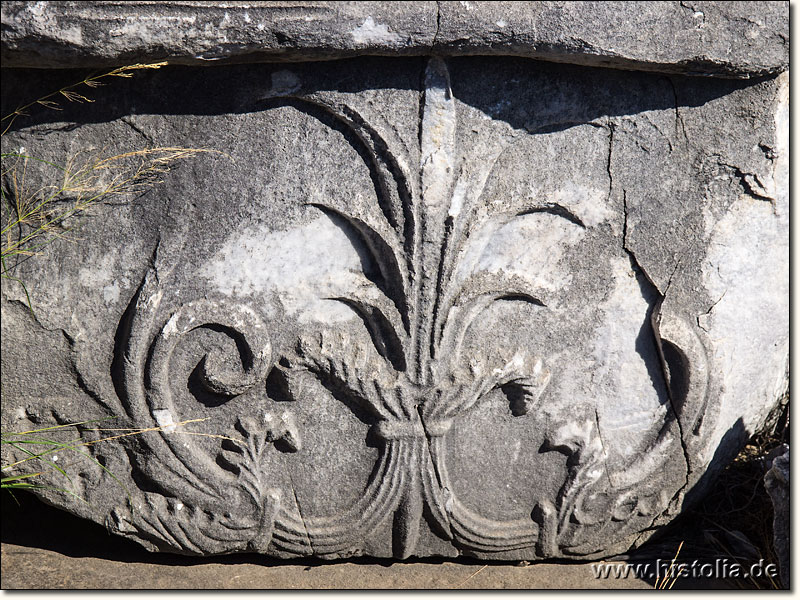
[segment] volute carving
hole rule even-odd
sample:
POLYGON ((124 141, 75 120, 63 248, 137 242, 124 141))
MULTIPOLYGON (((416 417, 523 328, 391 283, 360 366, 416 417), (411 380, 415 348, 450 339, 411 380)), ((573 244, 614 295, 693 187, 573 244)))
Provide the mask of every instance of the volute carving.
MULTIPOLYGON (((426 67, 419 136, 420 161, 415 165, 405 145, 331 94, 315 92, 284 97, 294 106, 327 113, 363 144, 375 173, 379 204, 349 214, 337 206, 316 201, 309 206, 347 222, 378 268, 378 277, 357 276, 350 292, 332 299, 352 309, 365 325, 363 336, 326 326, 305 328, 291 348, 273 348, 268 323, 249 306, 221 297, 197 298, 173 307, 162 305, 163 285, 180 258, 180 241, 162 242, 134 300, 121 366, 125 406, 131 421, 142 427, 162 427, 141 437, 147 451, 132 453, 139 473, 153 485, 146 504, 131 512, 115 511, 109 525, 121 531, 136 531, 161 546, 188 553, 252 550, 294 555, 348 556, 363 552, 366 540, 388 519, 393 523, 393 553, 402 559, 415 554, 422 523, 465 553, 507 553, 527 549, 541 558, 598 553, 597 536, 619 538, 642 529, 666 509, 677 491, 660 486, 671 460, 682 459, 681 440, 673 428, 674 414, 653 433, 651 446, 642 450, 645 464, 609 474, 596 415, 577 415, 547 433, 540 452, 563 454, 566 477, 555 499, 532 502, 526 519, 495 519, 461 501, 448 472, 447 436, 453 435, 452 424, 498 390, 505 395, 512 417, 540 416, 556 364, 551 364, 522 338, 514 345, 488 342, 482 356, 464 352, 470 327, 498 301, 521 303, 537 311, 549 311, 540 290, 527 279, 508 272, 471 271, 462 265, 469 241, 490 221, 497 228, 520 218, 557 218, 570 228, 587 229, 580 217, 554 199, 509 198, 502 204, 484 202, 483 191, 499 157, 516 142, 519 133, 509 126, 461 160, 456 144, 457 111, 445 60, 431 57, 426 67), (322 516, 302 516, 290 491, 275 484, 266 459, 273 452, 303 452, 305 435, 293 412, 294 403, 315 402, 304 394, 303 380, 308 376, 367 415, 378 447, 378 461, 358 501, 347 509, 322 516), (172 399, 171 355, 189 334, 206 327, 235 341, 235 356, 206 355, 199 364, 200 383, 223 401, 262 389, 273 375, 283 379, 291 401, 278 413, 255 408, 252 415, 241 415, 214 455, 198 448, 191 438, 176 436, 169 425, 183 418, 172 399)), ((683 356, 692 380, 682 410, 696 423, 705 399, 702 344, 695 338, 683 356)), ((671 347, 685 342, 678 316, 660 326, 671 347)))

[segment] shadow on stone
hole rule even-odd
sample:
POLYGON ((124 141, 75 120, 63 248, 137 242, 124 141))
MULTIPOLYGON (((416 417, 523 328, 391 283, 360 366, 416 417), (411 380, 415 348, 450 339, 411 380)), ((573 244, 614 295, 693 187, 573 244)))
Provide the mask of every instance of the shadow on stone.
MULTIPOLYGON (((513 127, 537 133, 558 131, 602 117, 636 114, 644 111, 673 109, 677 106, 699 106, 743 88, 758 85, 763 79, 733 80, 664 75, 549 63, 522 58, 466 57, 448 59, 454 96, 463 102, 513 127), (535 74, 539 80, 534 99, 524 99, 530 110, 521 111, 516 108, 526 87, 523 81, 535 74), (486 78, 484 73, 500 71, 506 85, 496 88, 496 77, 486 78), (510 97, 516 98, 516 102, 501 101, 510 97)), ((113 86, 92 90, 93 103, 89 105, 61 101, 58 110, 36 110, 12 123, 9 132, 32 126, 53 123, 53 131, 71 130, 78 124, 109 122, 132 114, 199 115, 257 112, 265 109, 271 101, 272 74, 277 71, 292 70, 304 84, 293 95, 300 96, 320 91, 335 91, 352 94, 372 89, 419 89, 419 80, 407 66, 417 64, 421 76, 426 61, 420 58, 397 58, 363 57, 327 63, 231 65, 222 68, 169 66, 152 72, 142 72, 130 79, 115 81, 113 86), (351 70, 359 76, 341 77, 342 70, 351 70)), ((87 76, 85 69, 55 70, 3 69, 2 115, 9 114, 19 106, 87 76)), ((37 135, 47 135, 47 129, 37 131, 37 135)))

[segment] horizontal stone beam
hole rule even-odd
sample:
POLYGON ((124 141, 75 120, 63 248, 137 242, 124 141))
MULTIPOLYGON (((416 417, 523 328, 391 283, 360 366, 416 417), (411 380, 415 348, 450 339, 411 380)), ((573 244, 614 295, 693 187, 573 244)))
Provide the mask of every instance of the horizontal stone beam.
POLYGON ((165 2, 115 0, 102 2, 35 2, 7 1, 2 4, 2 63, 4 67, 43 68, 99 67, 166 59, 175 64, 211 65, 223 63, 327 60, 364 55, 397 56, 430 55, 494 55, 517 56, 557 62, 666 73, 722 77, 749 78, 779 73, 789 68, 788 2, 385 2, 237 2, 215 3, 195 1, 165 2))

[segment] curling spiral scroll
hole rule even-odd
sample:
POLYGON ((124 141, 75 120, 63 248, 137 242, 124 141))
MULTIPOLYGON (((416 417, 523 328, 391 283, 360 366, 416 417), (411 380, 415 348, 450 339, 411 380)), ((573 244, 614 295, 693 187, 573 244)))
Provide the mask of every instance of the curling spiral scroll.
POLYGON ((122 362, 126 405, 132 421, 143 427, 163 424, 165 416, 178 414, 169 389, 171 356, 183 335, 210 324, 236 340, 239 354, 235 368, 211 353, 202 360, 201 382, 210 392, 231 398, 263 384, 274 368, 288 381, 311 374, 325 387, 344 393, 372 419, 374 434, 380 442, 378 463, 359 500, 346 511, 322 517, 303 518, 272 484, 263 460, 278 438, 297 451, 301 435, 288 417, 276 424, 241 417, 236 426, 238 438, 225 442, 217 458, 195 450, 193 444, 162 429, 142 436, 148 451, 136 453, 139 469, 160 491, 147 493, 147 505, 134 516, 113 514, 114 527, 148 536, 155 542, 187 552, 208 553, 250 550, 300 555, 346 556, 361 552, 365 540, 382 523, 393 518, 393 552, 402 559, 414 553, 424 518, 435 533, 467 552, 492 553, 532 548, 539 557, 592 553, 598 530, 617 537, 663 511, 669 499, 658 487, 641 483, 660 471, 677 444, 666 423, 649 452, 647 469, 622 469, 613 496, 600 484, 605 467, 594 423, 571 424, 549 434, 546 449, 565 454, 568 474, 555 502, 543 501, 531 507, 531 517, 506 521, 489 518, 465 506, 456 495, 447 470, 445 440, 455 418, 468 412, 494 389, 502 389, 511 400, 512 415, 535 414, 551 378, 547 365, 525 346, 496 348, 482 356, 466 356, 462 349, 467 331, 476 318, 498 300, 513 300, 546 310, 529 281, 503 272, 456 277, 469 235, 490 218, 507 222, 519 216, 543 213, 564 217, 572 227, 584 225, 561 205, 531 200, 482 205, 482 192, 496 160, 515 141, 513 131, 493 132, 464 159, 456 155, 456 109, 445 61, 434 57, 428 62, 420 127, 419 165, 390 126, 374 126, 354 108, 324 93, 296 94, 290 101, 325 112, 354 134, 373 163, 380 203, 354 215, 320 202, 312 206, 346 220, 357 232, 381 272, 374 282, 365 276, 346 296, 334 298, 358 313, 370 334, 358 337, 327 329, 304 333, 291 350, 275 356, 265 324, 251 308, 226 301, 199 300, 182 305, 163 319, 161 282, 173 267, 174 253, 158 251, 138 293, 122 362))

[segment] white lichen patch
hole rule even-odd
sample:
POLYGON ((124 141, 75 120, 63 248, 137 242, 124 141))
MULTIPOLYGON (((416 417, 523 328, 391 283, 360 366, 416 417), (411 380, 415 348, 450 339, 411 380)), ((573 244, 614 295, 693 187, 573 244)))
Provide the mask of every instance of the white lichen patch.
POLYGON ((292 93, 300 89, 300 79, 296 74, 288 70, 280 70, 271 74, 271 87, 270 91, 272 95, 284 95, 292 93))
MULTIPOLYGON (((755 403, 764 407, 772 407, 774 400, 774 373, 782 371, 789 344, 788 316, 789 312, 789 246, 788 216, 776 217, 770 204, 743 198, 733 205, 716 226, 703 267, 703 276, 709 296, 719 300, 712 307, 703 323, 710 336, 716 362, 727 393, 723 395, 723 414, 737 415, 754 413, 748 407, 755 403), (748 390, 748 394, 741 394, 738 390, 748 390)), ((733 423, 720 423, 719 436, 733 423)))
POLYGON ((573 278, 567 269, 559 264, 566 250, 580 241, 585 232, 577 225, 557 216, 546 213, 536 213, 516 218, 508 223, 490 222, 473 236, 461 261, 458 277, 463 279, 473 272, 497 272, 501 271, 521 277, 542 291, 555 292, 567 286, 573 278), (537 241, 532 245, 531 240, 537 241))
POLYGON ((153 409, 152 414, 158 426, 166 433, 173 433, 176 429, 176 425, 172 413, 167 409, 153 409))
POLYGON ((782 392, 784 371, 789 349, 789 101, 788 73, 780 76, 775 108, 776 139, 772 143, 775 153, 772 177, 767 179, 774 202, 742 195, 714 225, 703 267, 703 278, 708 296, 715 302, 706 315, 697 316, 709 338, 716 370, 724 387, 721 397, 720 418, 707 446, 710 459, 719 439, 729 430, 740 415, 746 415, 745 428, 751 433, 774 403, 776 396, 782 392), (774 381, 776 372, 781 381, 774 381))
POLYGON ((120 297, 120 287, 118 281, 113 281, 113 282, 103 287, 102 291, 103 295, 103 299, 106 304, 116 303, 120 297))
POLYGON ((83 44, 83 33, 82 28, 76 25, 71 27, 65 28, 60 32, 60 36, 63 41, 71 43, 77 46, 83 44))
POLYGON ((248 229, 231 237, 214 256, 201 268, 200 275, 207 278, 218 291, 229 296, 277 294, 286 313, 302 322, 314 321, 331 322, 345 321, 355 317, 354 313, 341 303, 326 298, 346 295, 358 280, 362 269, 362 259, 343 230, 327 217, 323 216, 304 225, 287 231, 274 232, 257 228, 248 229))
POLYGON ((387 44, 396 43, 402 41, 402 37, 395 32, 390 31, 387 25, 376 23, 371 16, 368 16, 360 26, 350 32, 355 43, 360 45, 387 44))
POLYGON ((179 319, 179 315, 180 314, 176 313, 168 320, 161 332, 162 337, 166 339, 178 332, 177 322, 179 319))
POLYGON ((565 181, 563 185, 549 194, 548 201, 563 206, 568 209, 580 219, 587 228, 595 227, 603 223, 616 218, 618 214, 613 209, 611 204, 607 201, 608 189, 603 187, 582 184, 571 181, 565 181))
POLYGON ((196 24, 197 17, 193 15, 137 15, 135 16, 126 16, 124 23, 109 30, 109 34, 112 38, 131 39, 151 39, 164 42, 173 41, 175 28, 181 25, 192 26, 196 24))
POLYGON ((121 290, 129 285, 126 277, 119 275, 120 252, 116 249, 110 249, 93 261, 89 261, 79 270, 79 280, 81 285, 91 292, 100 289, 104 304, 112 304, 120 301, 121 290))

